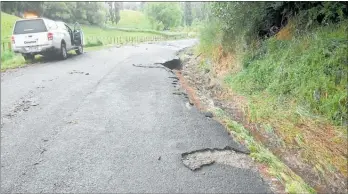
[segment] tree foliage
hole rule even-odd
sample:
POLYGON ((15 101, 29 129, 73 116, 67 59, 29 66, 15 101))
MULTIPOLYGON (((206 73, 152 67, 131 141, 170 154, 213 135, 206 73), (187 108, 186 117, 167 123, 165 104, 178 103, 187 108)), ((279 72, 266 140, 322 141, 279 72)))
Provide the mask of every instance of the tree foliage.
POLYGON ((121 3, 123 2, 115 2, 114 12, 115 16, 114 19, 115 17, 115 23, 117 24, 120 20, 121 19, 120 16, 121 3))
POLYGON ((31 11, 35 11, 41 16, 56 20, 61 20, 68 23, 79 22, 85 24, 99 25, 103 25, 105 22, 107 14, 107 9, 105 3, 99 2, 58 2, 46 1, 44 2, 1 2, 2 10, 7 13, 15 15, 21 17, 24 12, 31 11))
POLYGON ((43 6, 43 2, 33 2, 15 1, 11 2, 9 1, 3 2, 2 0, 1 5, 1 10, 7 13, 19 16, 23 16, 22 15, 24 11, 32 11, 40 13, 43 11, 42 6, 43 6))
POLYGON ((145 12, 156 29, 159 30, 167 29, 178 26, 180 24, 182 16, 182 11, 178 2, 149 2, 145 4, 145 12))
POLYGON ((192 11, 191 2, 185 2, 184 5, 184 13, 185 25, 190 26, 191 26, 193 20, 192 15, 192 11))
POLYGON ((269 37, 275 34, 288 23, 289 18, 297 16, 305 28, 318 23, 319 25, 332 22, 337 22, 347 18, 348 14, 347 6, 348 2, 262 2, 259 1, 255 2, 214 2, 211 7, 212 14, 221 22, 222 29, 224 33, 222 42, 229 44, 237 39, 243 39, 248 46, 255 39, 269 37))
POLYGON ((117 24, 120 20, 121 19, 120 16, 120 10, 121 10, 123 6, 123 2, 108 2, 109 10, 109 16, 108 14, 109 19, 112 23, 113 24, 117 24))
POLYGON ((192 12, 192 16, 193 20, 200 21, 204 21, 208 19, 210 15, 210 11, 211 11, 210 7, 212 3, 210 2, 191 2, 192 12))

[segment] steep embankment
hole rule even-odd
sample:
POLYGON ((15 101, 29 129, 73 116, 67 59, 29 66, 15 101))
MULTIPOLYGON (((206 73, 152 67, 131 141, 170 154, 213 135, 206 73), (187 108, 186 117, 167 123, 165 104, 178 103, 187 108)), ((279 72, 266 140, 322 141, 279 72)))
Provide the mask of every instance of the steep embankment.
POLYGON ((347 129, 347 74, 348 70, 347 47, 347 21, 339 24, 317 28, 309 32, 295 35, 296 27, 290 23, 274 37, 262 42, 255 51, 247 51, 241 56, 226 52, 217 43, 212 53, 206 53, 204 47, 197 60, 192 62, 192 58, 184 59, 194 64, 195 73, 187 68, 185 74, 205 104, 205 108, 216 110, 219 106, 217 116, 224 111, 224 121, 228 129, 239 139, 246 143, 254 153, 255 159, 268 166, 268 173, 278 178, 288 190, 300 192, 304 188, 308 188, 298 179, 293 179, 294 175, 284 168, 280 168, 274 157, 268 155, 253 142, 261 143, 270 150, 295 173, 301 177, 318 192, 347 192, 347 129), (226 115, 239 123, 227 122, 226 115), (275 169, 281 171, 275 173, 275 169))

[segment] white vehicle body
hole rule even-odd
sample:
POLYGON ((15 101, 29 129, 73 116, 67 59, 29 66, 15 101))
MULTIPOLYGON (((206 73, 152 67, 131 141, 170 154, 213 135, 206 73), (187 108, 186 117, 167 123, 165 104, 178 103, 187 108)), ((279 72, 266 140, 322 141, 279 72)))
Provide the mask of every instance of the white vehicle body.
POLYGON ((80 33, 72 31, 69 26, 63 22, 59 22, 51 20, 44 18, 32 18, 30 19, 23 19, 16 21, 13 29, 12 42, 12 48, 15 53, 22 53, 25 58, 32 58, 37 54, 47 55, 50 54, 56 54, 61 55, 65 59, 67 56, 67 52, 71 50, 75 50, 79 54, 83 53, 83 36, 79 43, 74 42, 74 33, 80 33))

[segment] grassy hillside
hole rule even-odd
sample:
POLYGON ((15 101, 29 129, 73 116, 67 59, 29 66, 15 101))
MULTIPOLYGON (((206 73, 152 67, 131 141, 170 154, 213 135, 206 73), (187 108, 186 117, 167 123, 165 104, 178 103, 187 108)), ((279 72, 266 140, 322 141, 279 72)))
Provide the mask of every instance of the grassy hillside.
POLYGON ((13 27, 14 24, 17 19, 19 19, 18 17, 8 14, 1 12, 1 42, 5 41, 10 41, 10 37, 12 33, 13 27))

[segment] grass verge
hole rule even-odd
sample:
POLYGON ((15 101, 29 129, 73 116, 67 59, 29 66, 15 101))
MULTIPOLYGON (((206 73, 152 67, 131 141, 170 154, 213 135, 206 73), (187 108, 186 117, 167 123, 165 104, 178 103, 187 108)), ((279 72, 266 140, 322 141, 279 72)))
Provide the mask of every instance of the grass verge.
POLYGON ((25 61, 23 57, 20 55, 14 53, 10 51, 3 51, 5 52, 1 52, 1 71, 3 71, 9 69, 21 67, 25 65, 25 61))
POLYGON ((233 135, 240 142, 247 146, 251 153, 250 155, 252 159, 259 162, 264 164, 268 167, 268 171, 270 175, 277 178, 285 187, 285 193, 315 193, 315 190, 309 186, 297 175, 278 158, 274 155, 266 148, 262 144, 257 142, 253 137, 249 131, 243 127, 243 125, 239 124, 235 121, 231 120, 225 112, 221 109, 217 109, 213 111, 217 117, 233 135))
POLYGON ((255 43, 255 47, 240 51, 236 54, 220 48, 223 42, 218 29, 212 24, 206 27, 200 37, 201 43, 198 52, 202 53, 203 58, 213 59, 213 73, 228 70, 228 75, 218 76, 223 79, 228 89, 237 96, 245 97, 245 102, 236 101, 232 102, 243 107, 243 121, 237 120, 249 129, 251 135, 271 151, 290 168, 317 191, 322 193, 333 192, 346 192, 346 181, 348 173, 347 160, 347 118, 348 98, 347 94, 348 80, 348 63, 346 54, 348 50, 347 21, 343 21, 338 24, 330 24, 305 31, 297 30, 295 22, 291 22, 274 37, 255 43), (227 58, 228 66, 224 66, 227 58), (234 59, 229 59, 230 54, 234 59))

